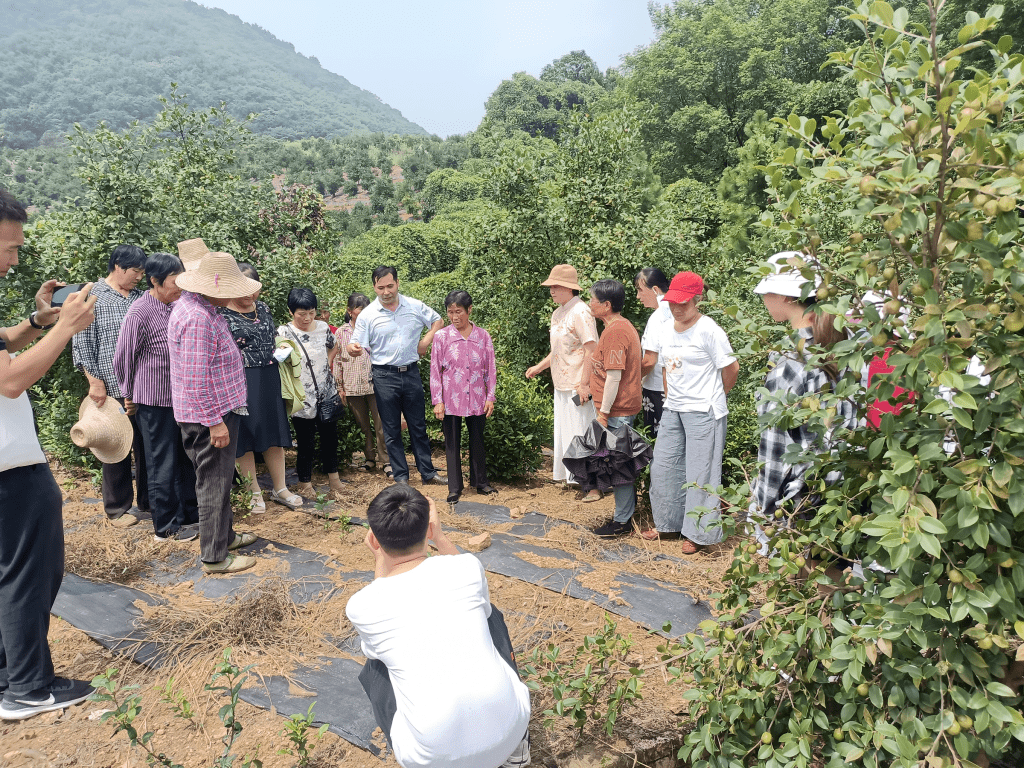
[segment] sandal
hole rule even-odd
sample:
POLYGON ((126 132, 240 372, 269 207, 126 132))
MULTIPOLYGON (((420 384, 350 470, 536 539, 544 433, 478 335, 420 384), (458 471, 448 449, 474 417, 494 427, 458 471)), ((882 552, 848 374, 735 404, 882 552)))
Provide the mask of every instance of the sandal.
POLYGON ((697 544, 688 539, 684 538, 682 541, 681 550, 682 554, 694 554, 703 549, 703 545, 697 544))
POLYGON ((252 493, 250 504, 250 512, 253 514, 261 514, 266 512, 266 504, 262 492, 252 493))
POLYGON ((392 467, 389 463, 384 465, 382 469, 388 480, 393 479, 394 474, 392 467))
POLYGON ((375 461, 367 460, 356 468, 360 471, 369 472, 374 472, 376 468, 376 464, 375 461))
POLYGON ((603 498, 603 493, 599 491, 592 491, 584 496, 581 500, 582 503, 591 503, 599 501, 603 498))
POLYGON ((272 491, 270 500, 294 510, 302 507, 304 500, 302 496, 291 493, 286 487, 280 495, 277 491, 272 491))

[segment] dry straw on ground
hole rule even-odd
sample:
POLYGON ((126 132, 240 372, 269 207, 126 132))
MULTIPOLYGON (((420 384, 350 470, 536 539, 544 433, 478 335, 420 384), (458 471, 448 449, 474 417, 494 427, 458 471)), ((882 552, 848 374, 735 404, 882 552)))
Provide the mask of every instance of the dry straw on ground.
POLYGON ((69 532, 65 538, 65 570, 85 578, 124 584, 133 582, 156 561, 176 551, 175 547, 161 549, 161 545, 154 542, 151 526, 144 524, 118 531, 119 535, 113 538, 105 529, 108 524, 103 520, 93 520, 69 532))

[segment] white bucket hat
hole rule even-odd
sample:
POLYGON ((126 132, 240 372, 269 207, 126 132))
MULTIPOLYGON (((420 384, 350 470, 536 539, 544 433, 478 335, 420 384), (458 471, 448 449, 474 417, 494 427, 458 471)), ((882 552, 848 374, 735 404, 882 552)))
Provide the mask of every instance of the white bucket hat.
POLYGON ((803 295, 803 288, 809 282, 813 282, 812 296, 821 283, 819 274, 815 273, 813 281, 809 281, 801 273, 800 268, 792 261, 799 258, 806 264, 811 262, 805 254, 795 251, 785 251, 774 254, 768 260, 774 271, 763 278, 753 290, 758 294, 766 294, 771 293, 783 296, 799 298, 803 295))
POLYGON ((133 440, 133 428, 125 411, 114 398, 108 396, 101 408, 89 397, 84 398, 79 409, 79 420, 70 430, 71 441, 80 448, 88 448, 103 464, 115 464, 125 459, 131 449, 133 440))
POLYGON ((229 299, 250 296, 260 290, 263 286, 260 282, 247 277, 241 273, 234 258, 229 254, 221 252, 210 252, 203 256, 198 266, 177 276, 176 285, 183 290, 215 298, 229 299))

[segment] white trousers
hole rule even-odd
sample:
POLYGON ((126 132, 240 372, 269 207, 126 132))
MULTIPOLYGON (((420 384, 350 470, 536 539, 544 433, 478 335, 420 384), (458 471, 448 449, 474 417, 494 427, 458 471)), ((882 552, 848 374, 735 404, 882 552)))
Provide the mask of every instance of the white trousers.
POLYGON ((576 482, 563 466, 562 460, 567 448, 574 438, 584 434, 596 417, 596 412, 592 399, 578 407, 572 400, 575 391, 554 390, 554 415, 553 480, 558 481, 576 482))

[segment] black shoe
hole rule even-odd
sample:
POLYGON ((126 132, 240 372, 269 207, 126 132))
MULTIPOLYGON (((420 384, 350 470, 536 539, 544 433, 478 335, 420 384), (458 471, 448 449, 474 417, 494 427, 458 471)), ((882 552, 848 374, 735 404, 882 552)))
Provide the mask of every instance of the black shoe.
POLYGON ((483 486, 477 487, 478 494, 485 495, 497 494, 499 491, 488 484, 483 486))
POLYGON ((619 523, 612 520, 603 525, 593 529, 593 533, 597 536, 603 538, 612 538, 629 534, 632 530, 632 526, 631 522, 619 523))
POLYGON ((26 694, 13 694, 9 690, 4 693, 2 703, 0 703, 0 720, 23 720, 38 714, 65 708, 83 701, 96 690, 87 682, 56 677, 53 682, 48 686, 26 694))
POLYGON ((176 531, 163 536, 155 533, 153 538, 155 542, 159 543, 174 542, 172 541, 183 542, 191 541, 197 538, 199 534, 198 530, 198 526, 182 526, 176 531))
POLYGON ((453 504, 458 502, 460 498, 461 494, 460 492, 455 492, 453 493, 449 493, 447 497, 447 503, 453 504))
POLYGON ((447 485, 447 478, 439 473, 435 473, 435 474, 427 478, 423 478, 422 483, 425 485, 447 485))
POLYGON ((409 481, 408 478, 395 478, 394 481, 395 484, 409 485, 409 481))

